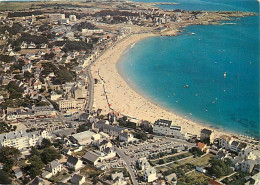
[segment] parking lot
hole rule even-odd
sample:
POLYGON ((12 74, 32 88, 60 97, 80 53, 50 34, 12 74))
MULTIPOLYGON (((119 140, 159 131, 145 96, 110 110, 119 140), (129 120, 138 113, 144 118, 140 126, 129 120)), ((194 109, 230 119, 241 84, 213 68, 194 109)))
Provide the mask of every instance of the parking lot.
POLYGON ((132 162, 137 160, 142 157, 148 157, 157 154, 161 152, 167 152, 169 153, 173 150, 171 149, 176 149, 178 153, 179 152, 184 150, 186 146, 186 144, 174 141, 173 142, 170 138, 158 137, 154 137, 154 138, 144 142, 140 143, 133 144, 129 144, 126 146, 120 148, 123 149, 125 155, 129 157, 129 159, 130 157, 132 162))

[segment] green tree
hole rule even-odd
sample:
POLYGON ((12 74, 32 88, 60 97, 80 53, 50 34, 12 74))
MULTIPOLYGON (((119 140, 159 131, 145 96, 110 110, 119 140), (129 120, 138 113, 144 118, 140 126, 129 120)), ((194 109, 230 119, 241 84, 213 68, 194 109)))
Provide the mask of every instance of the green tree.
POLYGON ((160 159, 159 162, 159 164, 164 164, 166 162, 162 159, 160 159))
POLYGON ((52 146, 52 144, 50 140, 45 138, 43 138, 41 145, 42 148, 48 148, 48 147, 52 146))
POLYGON ((41 171, 44 166, 44 164, 39 156, 33 155, 35 156, 32 156, 29 160, 29 161, 31 164, 29 170, 30 177, 33 178, 41 174, 41 171))
POLYGON ((210 162, 210 166, 211 165, 208 169, 209 174, 218 177, 216 178, 220 178, 220 177, 228 175, 232 173, 232 169, 230 168, 229 164, 231 164, 228 160, 226 164, 225 162, 214 157, 212 157, 209 162, 210 162))
POLYGON ((47 164, 47 163, 52 161, 56 159, 60 159, 61 157, 60 153, 53 147, 48 147, 50 148, 45 148, 41 154, 41 158, 44 163, 47 164))
POLYGON ((8 175, 5 171, 1 170, 0 171, 0 184, 11 184, 11 181, 8 175))
POLYGON ((4 164, 4 171, 9 172, 10 172, 12 167, 13 167, 14 164, 17 164, 19 156, 20 156, 20 151, 18 149, 11 147, 2 147, 0 150, 0 162, 4 164))

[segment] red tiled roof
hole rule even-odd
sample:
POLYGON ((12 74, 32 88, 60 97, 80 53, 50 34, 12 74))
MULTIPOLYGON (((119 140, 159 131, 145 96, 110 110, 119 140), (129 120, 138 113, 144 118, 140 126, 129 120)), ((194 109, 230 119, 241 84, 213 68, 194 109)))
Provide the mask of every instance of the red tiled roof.
POLYGON ((207 146, 207 145, 203 143, 199 142, 198 144, 198 148, 202 150, 203 149, 205 149, 203 148, 207 146))

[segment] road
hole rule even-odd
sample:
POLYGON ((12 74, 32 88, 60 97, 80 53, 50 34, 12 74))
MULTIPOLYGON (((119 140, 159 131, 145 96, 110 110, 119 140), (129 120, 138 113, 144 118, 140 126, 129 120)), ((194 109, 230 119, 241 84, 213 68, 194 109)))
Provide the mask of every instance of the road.
POLYGON ((129 157, 126 156, 123 151, 118 148, 115 148, 116 151, 119 156, 126 164, 126 168, 129 173, 132 180, 133 185, 138 185, 138 183, 135 177, 133 170, 130 165, 131 163, 131 159, 130 161, 129 157))
POLYGON ((88 104, 87 102, 86 110, 87 110, 91 111, 93 106, 94 98, 94 87, 93 80, 94 82, 91 72, 91 67, 95 61, 94 62, 89 65, 88 64, 87 71, 87 75, 89 82, 89 88, 88 86, 89 91, 88 104))

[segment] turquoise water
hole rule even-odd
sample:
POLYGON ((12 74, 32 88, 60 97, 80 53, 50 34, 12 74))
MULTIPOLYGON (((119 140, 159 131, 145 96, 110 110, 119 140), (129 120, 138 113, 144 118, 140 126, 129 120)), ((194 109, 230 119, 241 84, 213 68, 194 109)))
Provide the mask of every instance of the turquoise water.
MULTIPOLYGON (((236 24, 213 25, 201 26, 202 25, 190 26, 185 29, 182 35, 175 37, 157 37, 145 39, 137 43, 122 56, 117 66, 121 74, 143 95, 161 106, 201 123, 208 124, 213 127, 247 135, 255 137, 259 137, 259 16, 235 19, 229 22, 236 24), (194 36, 189 33, 196 33, 194 36)), ((237 10, 258 12, 258 3, 255 1, 222 1, 213 2, 197 1, 182 1, 186 3, 175 6, 167 6, 167 8, 214 10, 237 10)))

